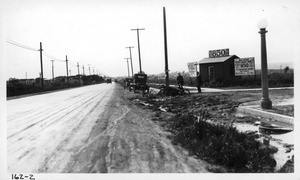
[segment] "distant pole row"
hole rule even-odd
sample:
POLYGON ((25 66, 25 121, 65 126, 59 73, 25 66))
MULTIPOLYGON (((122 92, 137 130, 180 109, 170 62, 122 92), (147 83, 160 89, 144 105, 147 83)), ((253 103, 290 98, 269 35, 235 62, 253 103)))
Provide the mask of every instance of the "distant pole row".
POLYGON ((132 59, 131 48, 135 48, 132 46, 128 46, 130 47, 125 47, 129 49, 130 54, 131 68, 131 72, 133 78, 133 66, 132 59))
MULTIPOLYGON (((165 7, 163 7, 163 18, 164 36, 164 42, 165 60, 165 66, 166 82, 166 86, 169 86, 169 77, 168 60, 167 43, 167 33, 166 20, 166 16, 165 7)), ((142 30, 146 30, 143 28, 137 28, 135 29, 131 29, 131 31, 137 31, 137 38, 138 46, 139 64, 139 73, 142 73, 141 57, 140 48, 139 31, 142 30)), ((134 48, 130 46, 125 48, 129 48, 131 64, 132 76, 133 78, 133 66, 132 61, 131 48, 134 48)), ((129 76, 128 58, 124 58, 127 59, 128 75, 129 76)))
MULTIPOLYGON (((138 47, 139 63, 139 73, 142 73, 141 57, 140 48, 139 33, 140 30, 146 30, 143 28, 137 28, 135 29, 131 29, 131 31, 137 31, 137 35, 138 47)), ((129 49, 130 57, 131 58, 124 58, 128 60, 129 59, 130 59, 131 65, 131 72, 132 78, 134 74, 133 73, 134 69, 133 71, 133 67, 132 56, 131 49, 135 47, 133 46, 127 46, 129 47, 125 47, 129 49)), ((129 66, 127 61, 128 70, 129 72, 129 66)), ((129 75, 128 76, 129 78, 129 75)))
MULTIPOLYGON (((59 61, 64 62, 66 63, 66 67, 67 83, 69 84, 70 82, 71 70, 69 70, 69 65, 67 55, 65 60, 61 60, 45 52, 42 46, 42 42, 40 42, 40 48, 38 49, 33 48, 22 44, 12 40, 8 39, 7 38, 6 42, 19 47, 22 48, 33 51, 39 51, 40 53, 40 67, 41 69, 39 75, 42 88, 44 88, 44 80, 43 61, 43 55, 44 55, 51 59, 50 61, 52 62, 52 80, 54 83, 54 61, 59 61)), ((77 61, 78 75, 80 75, 79 67, 79 63, 77 61)), ((91 76, 91 72, 90 65, 88 65, 89 67, 89 73, 91 76)), ((83 75, 85 74, 84 69, 84 65, 83 68, 83 75)), ((93 66, 93 72, 95 75, 95 70, 93 66)), ((27 78, 27 71, 25 74, 26 80, 27 78)), ((98 75, 98 70, 97 73, 98 75)))
MULTIPOLYGON (((43 55, 42 50, 43 52, 42 46, 42 42, 40 42, 40 49, 37 50, 40 51, 40 55, 41 71, 40 77, 41 79, 41 85, 44 89, 44 80, 43 76, 44 78, 43 69, 43 61, 42 57, 43 55)), ((67 56, 66 54, 65 60, 66 66, 66 70, 67 82, 69 86, 70 82, 71 70, 69 70, 69 63, 68 63, 69 61, 67 56)), ((55 58, 50 60, 52 63, 52 82, 54 82, 54 61, 59 59, 55 59, 55 58)), ((78 61, 76 66, 78 71, 78 75, 80 75, 79 63, 78 61)), ((88 63, 89 69, 89 75, 91 75, 90 63, 89 65, 88 63)), ((84 65, 82 66, 83 70, 83 75, 85 75, 84 66, 84 65)), ((95 69, 93 69, 93 73, 95 74, 95 69)), ((60 60, 58 61, 62 61, 64 60, 60 60)))

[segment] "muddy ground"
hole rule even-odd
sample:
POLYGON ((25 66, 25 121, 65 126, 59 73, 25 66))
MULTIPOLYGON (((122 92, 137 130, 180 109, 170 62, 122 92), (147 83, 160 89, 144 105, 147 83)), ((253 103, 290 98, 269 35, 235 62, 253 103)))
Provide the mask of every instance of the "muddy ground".
MULTIPOLYGON (((138 95, 126 96, 133 102, 145 110, 151 110, 156 113, 152 120, 159 125, 168 131, 167 124, 168 120, 178 115, 190 113, 202 119, 206 119, 213 123, 221 124, 227 127, 236 122, 254 124, 254 122, 264 120, 258 117, 245 116, 241 117, 235 115, 235 108, 241 105, 251 105, 258 104, 261 98, 261 91, 249 91, 245 92, 225 92, 203 93, 171 97, 157 96, 153 94, 145 95, 147 96, 138 95)), ((292 99, 294 95, 293 90, 270 90, 270 98, 274 104, 279 104, 287 99, 292 99)), ((293 115, 293 106, 289 106, 286 111, 286 106, 278 107, 277 112, 281 111, 282 114, 293 115)), ((293 172, 293 161, 289 160, 288 165, 290 166, 284 166, 285 170, 280 170, 280 172, 293 172)), ((212 171, 221 172, 227 172, 223 169, 212 170, 212 171)))
POLYGON ((208 172, 209 163, 188 155, 188 152, 179 146, 173 145, 168 137, 169 132, 163 131, 161 127, 151 120, 156 115, 152 110, 142 109, 137 106, 128 99, 138 95, 123 89, 120 85, 113 83, 111 84, 102 84, 77 88, 34 96, 29 96, 25 98, 14 99, 7 102, 8 106, 7 130, 8 134, 7 141, 8 172, 13 173, 21 172, 42 173, 203 173, 208 172))
MULTIPOLYGON (((228 172, 225 168, 202 159, 181 146, 172 141, 173 131, 168 128, 168 120, 179 114, 190 113, 198 117, 229 126, 233 121, 252 122, 255 120, 250 117, 238 118, 233 115, 235 107, 242 103, 260 99, 259 95, 252 92, 246 93, 207 93, 169 98, 161 97, 157 98, 153 95, 145 96, 124 90, 119 84, 113 83, 111 84, 102 84, 71 89, 21 98, 7 101, 7 154, 8 172, 15 173, 19 172, 46 173, 194 173, 217 172, 228 172)), ((293 96, 291 91, 281 92, 282 96, 293 96)), ((275 96, 280 100, 278 93, 272 92, 275 96)))

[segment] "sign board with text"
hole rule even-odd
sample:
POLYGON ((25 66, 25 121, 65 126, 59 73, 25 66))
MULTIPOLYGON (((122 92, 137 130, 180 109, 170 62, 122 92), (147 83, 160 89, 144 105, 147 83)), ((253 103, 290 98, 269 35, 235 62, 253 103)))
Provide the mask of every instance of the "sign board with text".
POLYGON ((229 49, 220 49, 216 50, 210 50, 209 53, 209 58, 215 58, 220 57, 229 56, 229 49))
POLYGON ((187 63, 188 67, 188 72, 189 70, 190 77, 196 77, 197 75, 197 69, 196 68, 198 67, 195 67, 199 64, 195 64, 198 62, 189 62, 191 63, 187 63))
POLYGON ((255 62, 254 57, 249 57, 251 58, 239 58, 234 60, 235 74, 235 76, 253 75, 255 75, 255 62))

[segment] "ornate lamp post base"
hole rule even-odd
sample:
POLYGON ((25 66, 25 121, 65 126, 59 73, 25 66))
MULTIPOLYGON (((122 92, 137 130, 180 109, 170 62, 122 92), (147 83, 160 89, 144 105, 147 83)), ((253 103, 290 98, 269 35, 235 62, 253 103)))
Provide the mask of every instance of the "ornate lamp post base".
POLYGON ((262 98, 261 101, 261 108, 264 109, 272 109, 272 103, 270 99, 266 99, 262 98))

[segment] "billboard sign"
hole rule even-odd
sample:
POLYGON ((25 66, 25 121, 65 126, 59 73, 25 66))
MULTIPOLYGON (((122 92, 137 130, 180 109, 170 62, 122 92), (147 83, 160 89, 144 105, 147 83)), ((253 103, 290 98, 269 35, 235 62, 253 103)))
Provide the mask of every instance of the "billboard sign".
POLYGON ((196 77, 197 75, 197 69, 196 69, 198 64, 195 64, 198 62, 189 62, 191 63, 187 63, 188 67, 188 72, 189 70, 190 77, 196 77))
POLYGON ((250 57, 248 58, 239 58, 234 60, 235 72, 235 76, 251 75, 255 75, 255 62, 254 57, 250 57))
POLYGON ((221 49, 217 50, 210 50, 209 53, 209 58, 213 58, 220 57, 229 56, 229 49, 221 49))

